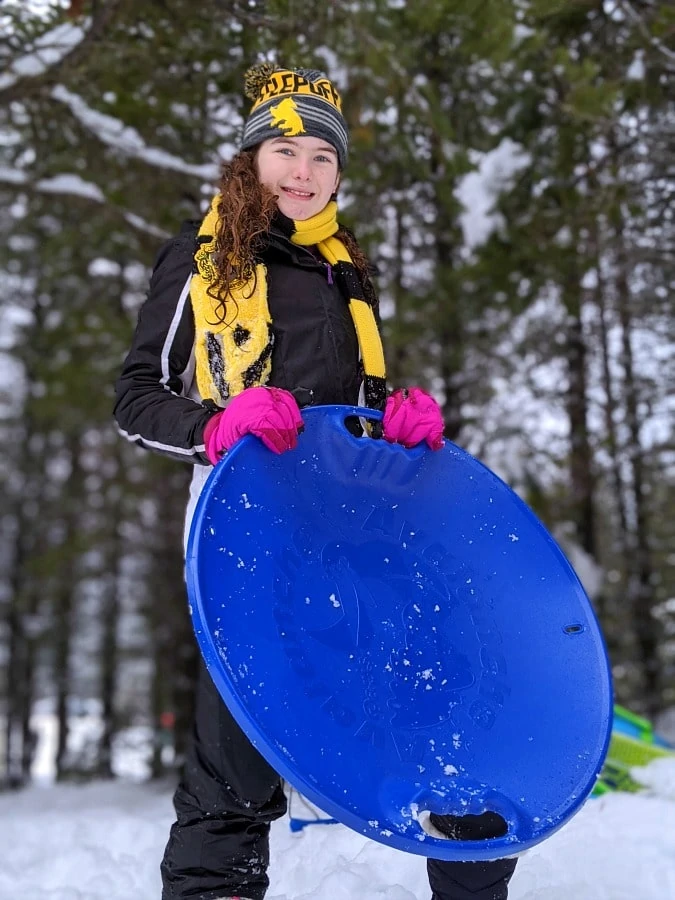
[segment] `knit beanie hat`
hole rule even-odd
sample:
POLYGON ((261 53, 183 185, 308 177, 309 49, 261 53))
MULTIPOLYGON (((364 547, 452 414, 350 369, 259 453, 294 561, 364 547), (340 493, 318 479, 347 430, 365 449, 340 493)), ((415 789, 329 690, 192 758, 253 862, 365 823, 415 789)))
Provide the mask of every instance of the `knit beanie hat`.
POLYGON ((309 136, 326 140, 336 149, 340 168, 345 168, 348 151, 348 131, 346 122, 343 116, 341 99, 335 87, 323 72, 312 69, 285 69, 266 62, 248 70, 245 76, 245 94, 254 102, 245 125, 241 149, 251 148, 268 139, 278 137, 309 136))

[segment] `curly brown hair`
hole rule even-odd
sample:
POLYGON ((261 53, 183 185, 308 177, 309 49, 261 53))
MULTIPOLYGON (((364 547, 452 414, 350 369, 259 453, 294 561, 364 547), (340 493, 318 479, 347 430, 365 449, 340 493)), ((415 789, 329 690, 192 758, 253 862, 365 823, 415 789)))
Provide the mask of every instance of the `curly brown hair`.
MULTIPOLYGON (((215 239, 213 258, 216 275, 207 292, 217 303, 216 313, 220 323, 226 323, 229 302, 236 302, 231 290, 241 288, 250 283, 252 293, 256 285, 256 264, 262 251, 265 247, 274 214, 277 208, 276 197, 259 179, 256 161, 256 148, 241 151, 222 167, 218 190, 220 197, 218 208, 219 221, 215 239)), ((341 226, 336 235, 344 244, 359 274, 367 301, 376 304, 376 295, 369 277, 369 262, 350 231, 341 226)))

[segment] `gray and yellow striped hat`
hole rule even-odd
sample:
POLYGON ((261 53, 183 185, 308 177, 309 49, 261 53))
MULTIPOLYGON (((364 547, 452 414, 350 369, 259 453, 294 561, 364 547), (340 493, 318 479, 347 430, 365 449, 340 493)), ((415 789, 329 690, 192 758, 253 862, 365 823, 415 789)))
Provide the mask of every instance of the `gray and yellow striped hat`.
POLYGON ((341 98, 335 87, 323 72, 311 69, 287 69, 264 63, 248 70, 245 77, 245 93, 254 103, 245 125, 241 149, 251 148, 270 138, 285 136, 310 136, 326 140, 336 149, 340 168, 343 169, 347 161, 349 136, 346 122, 342 114, 341 98))

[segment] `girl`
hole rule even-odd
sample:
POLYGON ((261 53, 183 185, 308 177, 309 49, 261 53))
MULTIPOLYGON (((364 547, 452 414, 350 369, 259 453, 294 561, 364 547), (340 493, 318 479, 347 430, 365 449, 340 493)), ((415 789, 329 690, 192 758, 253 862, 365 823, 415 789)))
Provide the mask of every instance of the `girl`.
MULTIPOLYGON (((425 440, 433 450, 443 446, 443 422, 438 404, 421 389, 397 390, 387 399, 384 360, 377 319, 377 301, 364 256, 352 234, 338 224, 336 195, 348 152, 348 134, 338 91, 323 73, 306 69, 290 70, 263 64, 247 72, 246 93, 253 101, 239 153, 224 166, 218 192, 201 226, 189 225, 160 251, 132 344, 117 385, 116 419, 125 438, 195 465, 185 532, 210 468, 244 434, 254 434, 276 454, 295 447, 302 424, 301 407, 317 404, 358 404, 384 410, 382 437, 410 448, 425 440)), ((199 680, 193 741, 174 801, 177 814, 162 863, 163 900, 262 900, 268 887, 269 824, 287 811, 280 777, 258 753, 234 721, 202 665, 199 680)), ((504 900, 515 862, 452 863, 430 860, 427 866, 434 900, 504 900)), ((451 838, 461 823, 463 840, 474 834, 470 822, 437 816, 434 824, 451 838)), ((475 836, 489 836, 480 820, 475 836)))

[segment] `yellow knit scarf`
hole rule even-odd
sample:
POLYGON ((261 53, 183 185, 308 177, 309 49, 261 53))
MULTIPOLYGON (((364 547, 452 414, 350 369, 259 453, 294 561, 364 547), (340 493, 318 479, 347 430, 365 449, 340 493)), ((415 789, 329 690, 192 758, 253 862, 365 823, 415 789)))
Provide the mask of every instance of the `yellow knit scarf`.
MULTIPOLYGON (((255 278, 243 285, 232 287, 232 307, 234 318, 218 324, 217 303, 207 292, 215 277, 212 260, 218 224, 218 205, 220 197, 216 195, 198 233, 199 247, 195 255, 196 271, 191 280, 190 293, 196 328, 196 379, 201 398, 211 400, 221 406, 229 399, 248 387, 266 383, 269 379, 274 336, 267 298, 267 274, 264 264, 257 264, 255 278)), ((349 307, 359 343, 364 371, 364 388, 366 403, 371 408, 383 408, 386 396, 385 365, 381 341, 373 309, 366 300, 360 278, 344 244, 334 236, 339 227, 337 220, 337 204, 332 200, 322 212, 307 220, 295 221, 291 241, 300 246, 316 246, 323 257, 331 266, 337 282, 345 296, 349 298, 349 307)))

